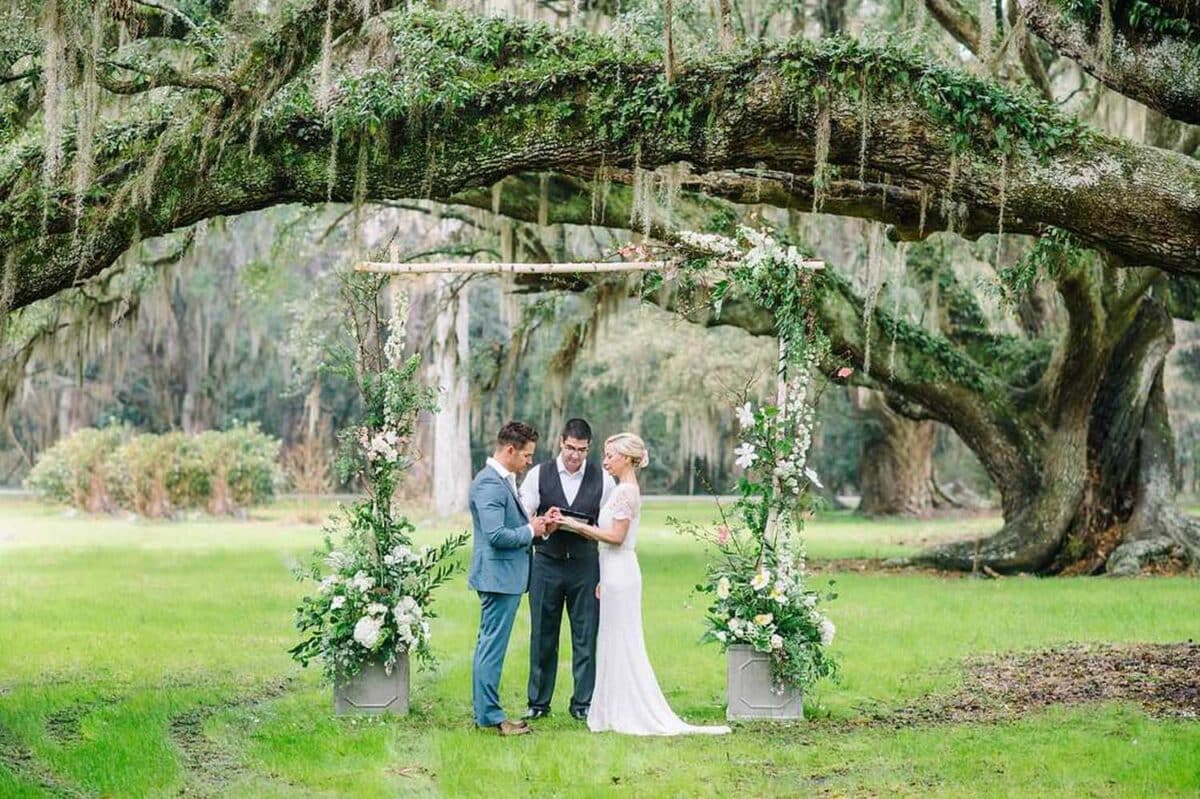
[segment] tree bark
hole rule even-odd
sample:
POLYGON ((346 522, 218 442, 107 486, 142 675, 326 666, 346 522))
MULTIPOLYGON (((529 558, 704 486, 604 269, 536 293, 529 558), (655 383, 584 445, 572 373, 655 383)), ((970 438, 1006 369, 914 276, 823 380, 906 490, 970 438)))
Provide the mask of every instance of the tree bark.
MULTIPOLYGON (((331 134, 325 115, 280 101, 268 125, 253 124, 259 105, 222 102, 198 112, 181 104, 177 118, 128 123, 126 143, 116 152, 103 151, 78 227, 71 188, 53 187, 49 204, 40 188, 40 158, 20 156, 0 179, 0 249, 7 263, 7 306, 15 309, 101 273, 138 238, 152 237, 217 215, 232 215, 281 203, 415 198, 446 199, 518 172, 545 171, 592 176, 613 168, 653 168, 686 160, 700 175, 741 169, 777 172, 783 185, 801 184, 814 171, 819 108, 828 107, 832 119, 828 164, 848 170, 860 165, 862 103, 849 88, 861 83, 855 72, 894 53, 870 53, 848 63, 820 44, 794 42, 767 54, 748 54, 734 64, 691 62, 669 87, 661 82, 661 62, 567 65, 550 79, 520 72, 471 88, 466 75, 445 116, 399 103, 373 133, 346 134, 337 143, 337 164, 353 164, 365 146, 368 168, 362 182, 351 168, 329 173, 331 134), (650 102, 655 113, 631 117, 619 138, 593 124, 595 106, 645 109, 650 102), (214 141, 179 131, 216 118, 222 136, 214 141), (813 89, 834 69, 845 76, 820 103, 813 89), (689 126, 663 125, 663 120, 681 115, 695 122, 689 126), (162 165, 149 173, 142 167, 148 160, 162 165), (530 125, 547 117, 553 109, 553 123, 530 125)), ((863 167, 872 184, 901 186, 915 200, 939 186, 968 217, 998 221, 1003 196, 1005 231, 1036 231, 1047 225, 1061 227, 1133 264, 1151 264, 1181 273, 1200 274, 1200 163, 1184 156, 1091 133, 1046 155, 1018 149, 1001 172, 986 132, 968 158, 955 155, 954 137, 912 87, 945 80, 944 68, 914 59, 887 64, 908 76, 871 101, 873 127, 863 167)), ((287 57, 262 47, 233 76, 252 85, 279 79, 253 71, 286 62, 285 75, 297 74, 309 51, 287 57)), ((883 192, 843 211, 876 218, 889 205, 883 192)), ((1031 109, 1031 124, 1066 130, 1070 123, 1051 110, 1031 109)), ((369 44, 367 34, 347 34, 340 46, 348 55, 369 44)), ((315 36, 298 35, 296 47, 319 48, 322 15, 315 36)), ((980 125, 997 128, 1007 121, 980 108, 980 125)), ((979 94, 1008 91, 980 80, 971 92, 979 94)), ((923 233, 950 225, 931 213, 923 233)), ((412 29, 432 24, 428 12, 412 29)), ((1012 94, 1014 107, 1028 102, 1012 94)))
POLYGON ((882 394, 866 389, 857 389, 856 404, 866 428, 860 451, 859 478, 861 497, 859 512, 869 516, 901 515, 919 517, 929 516, 933 508, 933 455, 936 431, 934 422, 910 420, 891 409, 882 394))
POLYGON ((440 280, 436 293, 435 334, 430 372, 436 379, 439 387, 438 410, 435 416, 433 463, 433 497, 436 512, 442 516, 466 511, 471 477, 470 447, 469 326, 469 313, 465 286, 455 290, 453 276, 440 280))
POLYGON ((1021 0, 1021 8, 1030 29, 1046 41, 1058 52, 1075 60, 1082 68, 1108 87, 1172 118, 1191 124, 1200 123, 1200 49, 1195 41, 1169 35, 1162 37, 1132 30, 1120 20, 1115 20, 1109 52, 1102 52, 1103 44, 1098 13, 1093 20, 1082 21, 1053 0, 1021 0))

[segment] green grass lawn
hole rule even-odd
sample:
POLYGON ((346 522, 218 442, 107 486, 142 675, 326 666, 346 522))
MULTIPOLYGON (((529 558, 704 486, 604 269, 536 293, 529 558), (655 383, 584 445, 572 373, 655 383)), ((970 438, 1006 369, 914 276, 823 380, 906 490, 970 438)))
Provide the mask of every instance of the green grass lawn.
MULTIPOLYGON (((299 507, 280 504, 245 521, 201 520, 167 523, 65 515, 62 511, 8 498, 0 503, 0 797, 309 796, 794 796, 1194 796, 1200 793, 1200 721, 1158 721, 1127 704, 1057 708, 1001 723, 923 725, 897 730, 860 721, 959 685, 965 656, 1083 641, 1176 642, 1196 637, 1200 586, 1193 579, 945 579, 917 574, 833 573, 841 595, 830 611, 840 630, 834 647, 844 664, 840 683, 822 685, 806 699, 811 720, 795 725, 740 725, 725 738, 644 739, 588 733, 565 713, 570 667, 562 662, 555 712, 532 736, 507 740, 474 730, 470 718, 470 662, 478 605, 461 576, 441 592, 434 634, 440 665, 414 677, 414 713, 405 719, 360 720, 332 718, 329 690, 288 659, 294 607, 303 589, 288 568, 320 541, 318 527, 294 520, 299 507)), ((667 515, 707 518, 711 504, 650 502, 640 538, 648 644, 662 687, 676 710, 693 722, 717 723, 723 716, 724 663, 716 648, 699 646, 701 602, 690 590, 703 571, 703 551, 664 526, 667 515)), ((811 558, 871 558, 904 554, 932 541, 981 535, 997 520, 868 522, 836 514, 811 523, 806 537, 811 558)), ((521 710, 527 666, 527 615, 521 612, 502 688, 510 712, 521 710)), ((425 522, 421 535, 431 541, 455 527, 425 522)))

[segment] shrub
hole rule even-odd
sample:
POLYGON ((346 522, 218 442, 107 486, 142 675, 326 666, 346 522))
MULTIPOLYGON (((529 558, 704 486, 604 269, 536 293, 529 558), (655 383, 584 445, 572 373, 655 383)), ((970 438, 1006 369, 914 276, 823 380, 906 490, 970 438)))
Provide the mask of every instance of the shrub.
POLYGON ((58 442, 42 454, 26 479, 25 485, 45 500, 64 503, 83 510, 94 512, 112 510, 112 503, 106 491, 106 461, 129 434, 129 429, 121 425, 102 428, 84 428, 58 442))
POLYGON ((281 478, 278 462, 281 441, 262 432, 256 423, 236 425, 227 431, 210 431, 200 434, 196 439, 202 462, 211 480, 211 490, 208 496, 208 509, 213 513, 230 513, 269 502, 274 498, 276 487, 281 478))
POLYGON ((145 434, 132 438, 111 455, 106 472, 106 484, 109 495, 117 506, 148 517, 166 516, 178 510, 201 507, 206 503, 211 491, 211 479, 195 439, 178 432, 159 435, 145 434))
POLYGON ((25 483, 42 498, 92 512, 123 509, 148 517, 162 517, 184 510, 205 508, 217 513, 229 513, 271 501, 280 475, 276 464, 281 442, 261 432, 256 424, 239 425, 225 432, 210 431, 194 437, 180 433, 130 435, 128 427, 84 428, 43 453, 25 483))

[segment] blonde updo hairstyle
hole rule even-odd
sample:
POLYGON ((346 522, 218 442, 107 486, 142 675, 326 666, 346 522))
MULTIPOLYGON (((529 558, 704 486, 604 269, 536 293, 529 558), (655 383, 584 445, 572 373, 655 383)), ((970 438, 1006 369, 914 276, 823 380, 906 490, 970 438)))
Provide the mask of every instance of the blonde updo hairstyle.
POLYGON ((643 440, 636 434, 629 432, 622 432, 609 437, 605 442, 605 446, 611 446, 618 454, 628 457, 632 465, 638 469, 646 468, 649 464, 648 450, 643 440))

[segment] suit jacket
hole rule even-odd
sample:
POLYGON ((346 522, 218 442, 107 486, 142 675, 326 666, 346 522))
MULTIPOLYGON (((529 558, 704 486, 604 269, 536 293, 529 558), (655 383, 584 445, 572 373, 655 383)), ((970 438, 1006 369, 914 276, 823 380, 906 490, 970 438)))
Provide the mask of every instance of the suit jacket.
POLYGON ((475 477, 470 488, 469 501, 473 527, 473 550, 468 575, 468 585, 472 590, 505 594, 520 594, 528 591, 533 536, 527 515, 509 484, 490 466, 485 466, 475 477))

